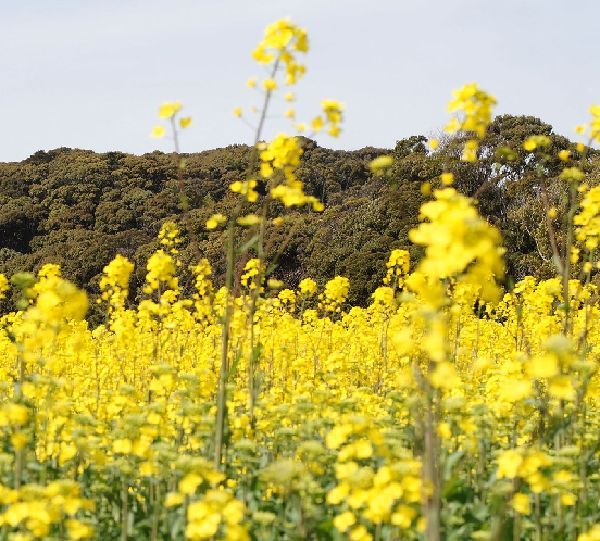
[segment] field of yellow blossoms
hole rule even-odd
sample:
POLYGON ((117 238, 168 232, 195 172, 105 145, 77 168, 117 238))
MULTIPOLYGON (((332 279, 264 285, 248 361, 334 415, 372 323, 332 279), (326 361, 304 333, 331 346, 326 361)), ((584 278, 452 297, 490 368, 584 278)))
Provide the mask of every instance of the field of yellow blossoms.
MULTIPOLYGON (((421 207, 420 224, 409 236, 424 251, 420 262, 411 262, 407 251, 391 251, 384 280, 367 308, 346 305, 350 282, 339 275, 320 287, 308 276, 293 290, 270 277, 262 244, 265 229, 285 221, 285 207, 306 205, 319 212, 321 202, 305 193, 295 171, 303 153, 295 136, 282 134, 264 143, 261 130, 274 92, 305 74, 300 58, 308 49, 307 33, 286 19, 269 26, 253 57, 271 73, 263 82, 249 81, 264 98, 256 131, 255 169, 230 187, 241 198, 237 214, 212 216, 206 227, 223 229, 229 266, 224 286, 213 285, 210 261, 200 259, 189 269, 178 258, 186 223, 165 222, 159 235, 160 249, 149 257, 144 298, 132 303, 127 291, 133 265, 121 255, 106 265, 100 287, 106 322, 93 329, 86 321, 87 295, 63 278, 57 265, 44 264, 35 276, 26 273, 0 278, 0 291, 18 298, 17 310, 0 319, 0 540, 68 539, 131 540, 429 540, 600 540, 600 310, 597 287, 590 280, 600 236, 600 189, 585 185, 585 144, 563 154, 563 179, 568 189, 566 234, 554 238, 557 278, 539 282, 529 277, 503 290, 503 245, 499 233, 477 214, 476 203, 452 189, 453 175, 444 172, 438 186, 423 186, 431 199, 421 207), (239 247, 240 231, 253 233, 249 241, 239 247), (182 285, 192 279, 194 294, 185 295, 182 285)), ((467 134, 462 159, 475 161, 496 100, 472 83, 455 92, 447 131, 467 134)), ((325 100, 322 113, 298 129, 339 133, 344 112, 336 100, 325 100)), ((177 135, 191 120, 177 117, 181 104, 166 103, 159 112, 177 135)), ((591 142, 600 140, 600 107, 594 106, 590 123, 581 127, 591 142)), ((528 152, 552 153, 547 138, 537 136, 525 141, 528 152)), ((383 175, 392 159, 383 155, 371 166, 383 175)))

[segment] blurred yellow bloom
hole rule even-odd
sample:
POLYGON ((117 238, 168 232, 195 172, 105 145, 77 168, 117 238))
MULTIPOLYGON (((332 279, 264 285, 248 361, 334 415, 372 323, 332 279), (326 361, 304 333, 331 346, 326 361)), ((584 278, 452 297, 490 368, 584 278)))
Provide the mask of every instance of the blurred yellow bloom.
POLYGON ((371 172, 377 176, 381 176, 393 165, 394 161, 393 156, 389 155, 383 155, 376 158, 370 162, 369 167, 371 170, 371 172))
POLYGON ((447 173, 442 173, 440 177, 443 186, 451 186, 454 182, 454 175, 451 173, 445 172, 447 173))
POLYGON ((242 226, 251 226, 259 224, 261 222, 261 218, 258 215, 254 214, 247 214, 249 215, 242 216, 237 218, 237 223, 242 226))
POLYGON ((119 454, 127 454, 131 453, 133 446, 131 440, 127 439, 118 439, 113 441, 113 452, 119 454))
POLYGON ((519 513, 519 514, 526 515, 530 514, 531 510, 530 500, 528 495, 521 493, 517 493, 513 495, 512 503, 513 509, 519 513))
POLYGON ((181 110, 182 106, 181 102, 165 102, 160 105, 159 110, 159 118, 170 118, 174 116, 177 112, 181 110))
POLYGON ((319 115, 314 118, 311 122, 311 126, 313 130, 317 132, 322 130, 324 126, 324 122, 323 117, 319 115))
POLYGON ((165 133, 165 128, 162 126, 157 125, 152 128, 151 133, 151 137, 157 138, 161 138, 164 137, 165 133))
POLYGON ((347 531, 350 527, 354 525, 356 521, 354 516, 352 512, 347 511, 335 517, 333 522, 336 529, 343 533, 347 531))
POLYGON ((206 228, 210 230, 214 229, 221 225, 225 223, 227 219, 223 214, 217 213, 218 214, 214 214, 207 220, 206 224, 206 228))
POLYGON ((277 84, 275 80, 270 78, 263 80, 263 88, 267 91, 272 91, 276 89, 277 88, 277 84))

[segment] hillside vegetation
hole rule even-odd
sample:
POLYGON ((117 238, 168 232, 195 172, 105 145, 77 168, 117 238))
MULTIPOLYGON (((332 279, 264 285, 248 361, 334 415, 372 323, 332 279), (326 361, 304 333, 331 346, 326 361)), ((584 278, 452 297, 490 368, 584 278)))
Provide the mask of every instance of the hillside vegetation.
MULTIPOLYGON (((382 279, 388 254, 394 248, 406 248, 417 261, 421 254, 408 240, 408 231, 418 223, 419 206, 427 199, 422 193, 422 183, 435 182, 444 169, 455 173, 457 190, 478 199, 478 211, 502 232, 507 253, 507 282, 531 275, 544 279, 554 274, 537 178, 535 157, 522 149, 523 141, 531 135, 550 135, 554 154, 573 145, 566 138, 554 135, 551 126, 528 116, 500 116, 494 120, 481 144, 480 159, 475 162, 460 161, 461 138, 447 138, 436 152, 429 151, 421 135, 398 141, 394 150, 370 148, 353 151, 331 150, 317 146, 312 140, 303 139, 304 154, 297 175, 304 181, 306 192, 323 200, 326 208, 322 214, 303 210, 287 212, 284 225, 266 231, 265 247, 275 275, 291 287, 307 275, 321 284, 338 273, 351 279, 350 303, 364 305, 382 279), (368 166, 375 156, 391 153, 396 161, 385 176, 375 177, 368 166)), ((158 152, 137 156, 118 152, 100 153, 66 148, 37 152, 24 162, 0 164, 0 272, 10 275, 22 271, 35 271, 45 262, 59 263, 65 276, 95 296, 103 266, 119 252, 137 264, 130 295, 138 298, 148 256, 157 247, 156 236, 162 223, 175 218, 183 229, 187 240, 182 250, 183 260, 190 264, 201 256, 212 261, 217 283, 222 283, 224 270, 224 231, 206 231, 206 219, 217 211, 227 215, 238 199, 227 187, 246 173, 253 147, 236 145, 225 148, 184 155, 186 169, 177 168, 179 156, 158 152)), ((565 184, 557 179, 562 167, 557 157, 545 165, 548 173, 548 195, 558 206, 565 184)), ((599 162, 593 154, 588 171, 592 185, 598 177, 599 162)))

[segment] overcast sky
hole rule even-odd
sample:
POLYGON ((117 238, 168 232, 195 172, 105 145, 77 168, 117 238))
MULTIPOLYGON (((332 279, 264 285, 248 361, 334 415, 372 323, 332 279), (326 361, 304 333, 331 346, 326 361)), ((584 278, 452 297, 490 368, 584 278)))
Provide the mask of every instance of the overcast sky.
MULTIPOLYGON (((337 142, 324 137, 318 141, 325 146, 353 149, 368 146, 392 147, 397 140, 410 135, 435 133, 447 120, 446 105, 452 89, 474 80, 499 99, 498 112, 536 115, 555 126, 556 131, 571 136, 574 125, 588 119, 588 105, 600 102, 600 0, 85 0, 0 0, 0 114, 1 118, 0 161, 22 160, 37 150, 69 146, 103 151, 116 150, 139 153, 155 150, 170 150, 170 142, 148 137, 161 101, 180 100, 195 122, 184 134, 181 150, 194 151, 251 141, 251 131, 230 113, 236 105, 246 107, 259 100, 244 84, 249 76, 262 74, 249 56, 267 23, 287 15, 308 30, 312 49, 306 59, 308 72, 298 88, 300 116, 313 117, 322 98, 337 98, 347 106, 346 127, 337 142)), ((282 119, 272 118, 270 135, 284 126, 282 119)))

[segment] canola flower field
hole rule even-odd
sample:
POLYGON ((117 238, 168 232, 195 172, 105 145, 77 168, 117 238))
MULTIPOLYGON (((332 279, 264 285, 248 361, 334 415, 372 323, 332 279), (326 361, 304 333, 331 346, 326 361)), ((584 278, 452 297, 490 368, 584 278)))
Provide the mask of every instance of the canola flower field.
MULTIPOLYGON (((600 540, 600 376, 598 372, 600 345, 598 290, 592 279, 600 234, 600 189, 585 175, 588 145, 600 141, 600 106, 591 106, 592 121, 577 128, 589 140, 560 155, 567 195, 565 223, 560 223, 556 207, 546 208, 557 273, 556 278, 539 282, 530 276, 505 289, 502 238, 476 211, 476 202, 454 190, 452 173, 443 173, 437 186, 422 186, 431 199, 421 207, 420 225, 411 232, 411 241, 422 248, 423 258, 414 264, 405 250, 391 251, 386 276, 367 307, 346 306, 350 282, 339 275, 320 287, 307 276, 292 290, 271 277, 262 245, 265 227, 277 227, 285 218, 285 208, 307 205, 317 212, 323 207, 294 174, 303 153, 297 136, 281 134, 268 143, 262 140, 262 124, 282 80, 291 87, 306 71, 299 57, 309 49, 306 31, 283 19, 269 26, 253 55, 272 74, 262 82, 263 108, 258 110, 255 170, 230 186, 240 201, 237 214, 211 216, 206 227, 223 229, 228 260, 226 284, 213 285, 210 262, 202 258, 189 268, 181 262, 178 248, 185 240, 185 223, 165 222, 158 237, 161 248, 149 257, 143 299, 133 302, 127 292, 133 266, 122 254, 106 265, 100 287, 105 323, 93 328, 86 322, 87 295, 62 277, 58 266, 46 263, 37 273, 0 278, 0 293, 18 298, 16 310, 0 320, 0 540, 68 539, 313 540, 600 540), (249 233, 249 241, 239 246, 240 232, 249 233), (181 285, 193 281, 192 295, 181 285)), ((474 161, 496 100, 472 83, 454 93, 447 132, 466 134, 462 159, 474 161)), ((339 134, 344 113, 338 101, 324 100, 322 113, 296 130, 339 134)), ((161 105, 160 115, 170 125, 175 144, 192 119, 178 116, 182 105, 172 102, 161 105)), ((541 162, 553 152, 547 137, 533 136, 523 147, 541 162)), ((383 176, 393 158, 382 155, 371 166, 383 176)), ((164 137, 166 129, 157 125, 151 133, 164 137)), ((285 115, 295 123, 294 110, 285 115)))

